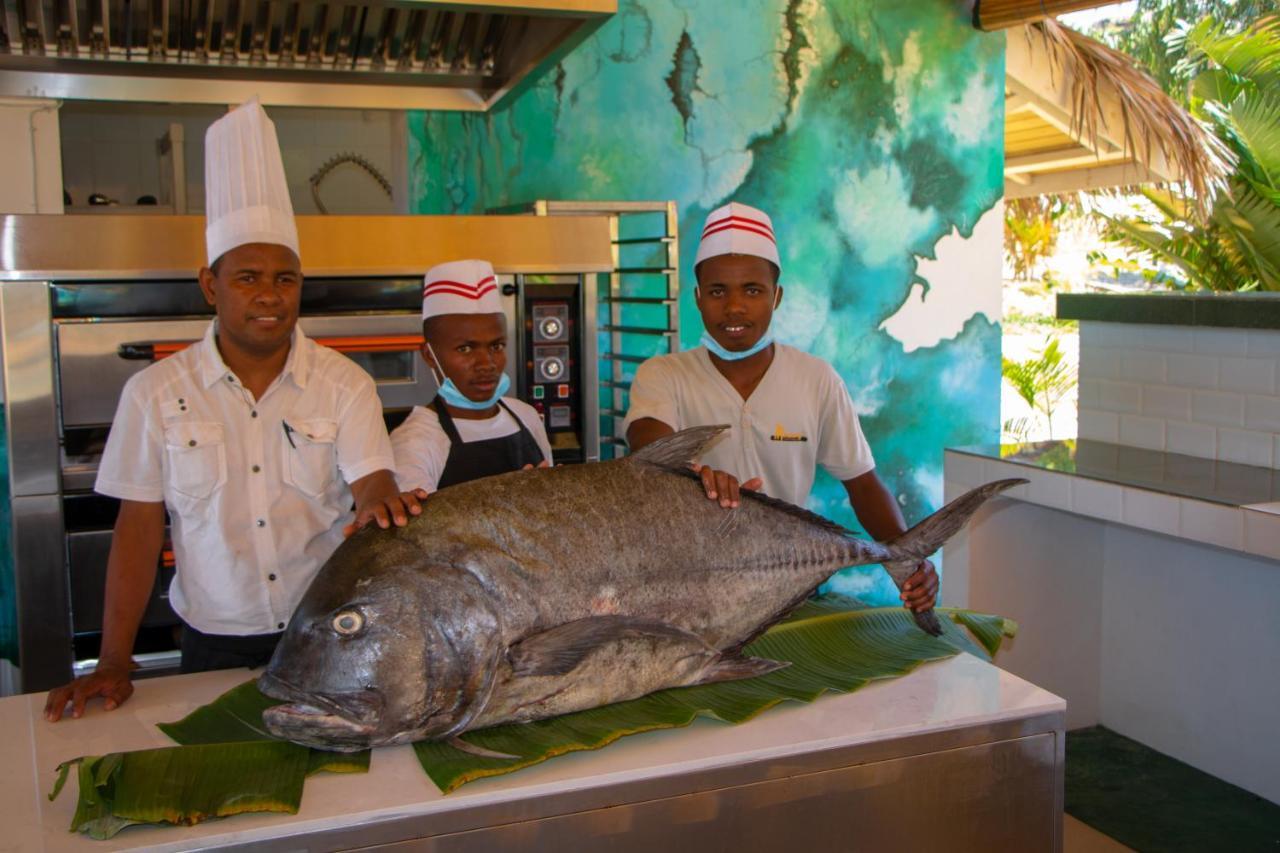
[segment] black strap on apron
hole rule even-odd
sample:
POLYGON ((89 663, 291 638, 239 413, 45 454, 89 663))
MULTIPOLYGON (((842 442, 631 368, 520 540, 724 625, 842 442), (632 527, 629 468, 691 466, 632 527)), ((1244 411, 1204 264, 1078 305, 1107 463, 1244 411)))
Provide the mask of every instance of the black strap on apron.
POLYGON ((439 489, 485 477, 522 469, 526 465, 539 465, 545 458, 535 439, 521 420, 499 399, 498 404, 516 423, 518 431, 506 436, 465 443, 461 439, 454 422, 445 405, 437 398, 431 406, 451 444, 445 466, 437 485, 439 489))

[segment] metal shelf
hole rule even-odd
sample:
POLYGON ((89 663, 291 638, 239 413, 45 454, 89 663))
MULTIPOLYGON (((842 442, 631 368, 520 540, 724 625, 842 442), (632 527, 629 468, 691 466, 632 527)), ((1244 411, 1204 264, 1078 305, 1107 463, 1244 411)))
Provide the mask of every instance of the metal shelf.
POLYGON ((598 300, 602 303, 625 304, 676 305, 679 299, 670 297, 666 298, 658 297, 627 297, 605 297, 598 300))
POLYGON ((647 327, 617 326, 610 324, 598 326, 600 331, 615 332, 625 334, 641 334, 672 337, 676 334, 675 330, 647 327))

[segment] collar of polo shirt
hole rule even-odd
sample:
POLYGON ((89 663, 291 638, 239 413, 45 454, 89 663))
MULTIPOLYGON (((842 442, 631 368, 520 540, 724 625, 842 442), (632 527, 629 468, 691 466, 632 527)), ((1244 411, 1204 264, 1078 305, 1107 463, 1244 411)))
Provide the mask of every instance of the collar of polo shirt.
MULTIPOLYGON (((204 387, 208 388, 231 373, 222 358, 215 339, 217 323, 216 317, 206 331, 205 336, 199 344, 202 348, 200 362, 201 379, 204 387)), ((295 325, 290 346, 290 351, 281 375, 290 376, 300 388, 305 388, 310 365, 308 351, 300 344, 304 338, 300 325, 295 325)))

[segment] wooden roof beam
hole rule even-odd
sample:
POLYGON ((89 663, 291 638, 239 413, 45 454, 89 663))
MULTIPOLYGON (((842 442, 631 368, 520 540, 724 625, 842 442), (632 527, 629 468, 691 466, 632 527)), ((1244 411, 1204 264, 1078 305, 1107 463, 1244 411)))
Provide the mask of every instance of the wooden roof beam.
POLYGON ((1026 182, 1005 179, 1005 196, 1010 199, 1089 190, 1105 189, 1136 184, 1157 182, 1161 179, 1144 166, 1133 162, 1125 162, 1092 169, 1083 169, 1037 175, 1026 182))

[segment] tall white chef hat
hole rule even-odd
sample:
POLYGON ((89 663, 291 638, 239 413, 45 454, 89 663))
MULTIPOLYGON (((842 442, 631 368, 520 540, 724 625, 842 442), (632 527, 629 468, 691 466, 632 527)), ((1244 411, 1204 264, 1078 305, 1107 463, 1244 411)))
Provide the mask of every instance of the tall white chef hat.
POLYGON ((424 278, 422 319, 447 314, 485 314, 502 313, 503 309, 493 268, 486 260, 461 260, 438 265, 430 269, 424 278))
POLYGON ((750 255, 762 258, 770 262, 781 271, 781 266, 772 224, 769 216, 762 211, 744 204, 731 202, 708 214, 695 259, 695 267, 706 259, 728 254, 750 255))
POLYGON ((208 129, 205 140, 206 240, 208 264, 212 264, 227 251, 248 243, 272 243, 286 246, 300 257, 298 236, 274 124, 255 97, 216 120, 208 129))

